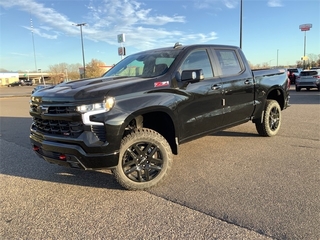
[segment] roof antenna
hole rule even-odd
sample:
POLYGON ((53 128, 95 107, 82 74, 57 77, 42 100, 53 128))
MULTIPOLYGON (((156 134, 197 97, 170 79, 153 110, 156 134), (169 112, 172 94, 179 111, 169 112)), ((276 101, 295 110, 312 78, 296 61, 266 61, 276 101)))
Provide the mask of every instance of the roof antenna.
POLYGON ((182 44, 178 42, 176 42, 174 46, 174 48, 177 48, 182 46, 182 44))

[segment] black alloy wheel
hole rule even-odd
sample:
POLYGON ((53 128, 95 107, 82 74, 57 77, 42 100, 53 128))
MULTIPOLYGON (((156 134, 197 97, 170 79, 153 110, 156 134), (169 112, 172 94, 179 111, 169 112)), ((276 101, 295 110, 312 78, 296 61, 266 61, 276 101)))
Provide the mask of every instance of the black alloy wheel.
POLYGON ((124 187, 129 190, 143 190, 151 188, 164 180, 171 168, 172 162, 172 153, 169 145, 165 138, 155 131, 150 129, 143 128, 141 129, 137 129, 125 137, 123 139, 121 144, 119 164, 113 171, 114 174, 118 182, 124 187))
POLYGON ((282 119, 281 118, 281 110, 280 106, 278 102, 274 100, 267 100, 264 113, 263 118, 256 122, 255 123, 257 132, 262 136, 266 136, 271 137, 277 134, 280 128, 282 119))

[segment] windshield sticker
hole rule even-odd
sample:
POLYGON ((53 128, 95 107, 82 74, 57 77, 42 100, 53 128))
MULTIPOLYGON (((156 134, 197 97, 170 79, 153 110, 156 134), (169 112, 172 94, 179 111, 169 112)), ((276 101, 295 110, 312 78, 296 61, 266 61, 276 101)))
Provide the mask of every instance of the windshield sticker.
POLYGON ((169 81, 164 81, 162 82, 156 82, 154 83, 154 87, 158 87, 169 86, 169 81))

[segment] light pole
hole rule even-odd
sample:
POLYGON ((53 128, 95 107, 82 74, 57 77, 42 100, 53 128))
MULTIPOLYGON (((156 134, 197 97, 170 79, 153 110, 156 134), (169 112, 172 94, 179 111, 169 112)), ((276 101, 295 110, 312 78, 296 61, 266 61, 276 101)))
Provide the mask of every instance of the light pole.
POLYGON ((271 59, 270 61, 269 59, 269 65, 271 68, 271 62, 275 59, 271 59))
POLYGON ((68 82, 68 72, 67 68, 65 68, 66 76, 66 82, 68 82))
MULTIPOLYGON (((41 74, 41 78, 45 86, 46 84, 42 73, 42 69, 38 69, 38 72, 39 70, 41 74)), ((41 81, 38 82, 41 83, 41 81)))
POLYGON ((31 28, 32 38, 33 46, 34 56, 35 68, 35 72, 37 68, 36 55, 35 46, 34 39, 33 28, 32 19, 30 18, 31 28))
POLYGON ((299 28, 300 30, 305 32, 304 37, 304 54, 302 59, 303 61, 303 66, 304 70, 306 66, 305 67, 306 53, 306 31, 308 31, 312 28, 312 24, 303 24, 299 26, 299 28))
POLYGON ((279 53, 279 49, 277 49, 277 68, 278 66, 278 61, 279 53))
POLYGON ((82 26, 84 26, 87 24, 85 23, 80 23, 78 24, 74 24, 75 26, 79 26, 80 28, 81 40, 82 50, 83 66, 83 78, 85 78, 85 72, 86 74, 85 65, 85 61, 84 52, 83 37, 82 30, 82 26))
POLYGON ((240 2, 240 49, 242 49, 242 0, 240 2))

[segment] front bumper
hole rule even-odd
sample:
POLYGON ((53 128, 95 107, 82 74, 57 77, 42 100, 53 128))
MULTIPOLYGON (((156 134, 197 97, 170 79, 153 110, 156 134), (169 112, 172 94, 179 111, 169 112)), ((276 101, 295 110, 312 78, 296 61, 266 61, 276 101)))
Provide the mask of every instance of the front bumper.
POLYGON ((109 144, 98 145, 94 143, 90 146, 87 140, 91 138, 85 135, 77 139, 70 139, 66 142, 65 138, 54 137, 50 137, 40 134, 35 131, 31 129, 30 137, 30 141, 33 149, 38 156, 42 158, 48 162, 60 165, 67 167, 78 168, 87 170, 102 169, 111 168, 115 167, 118 163, 119 155, 119 151, 111 151, 109 144))

